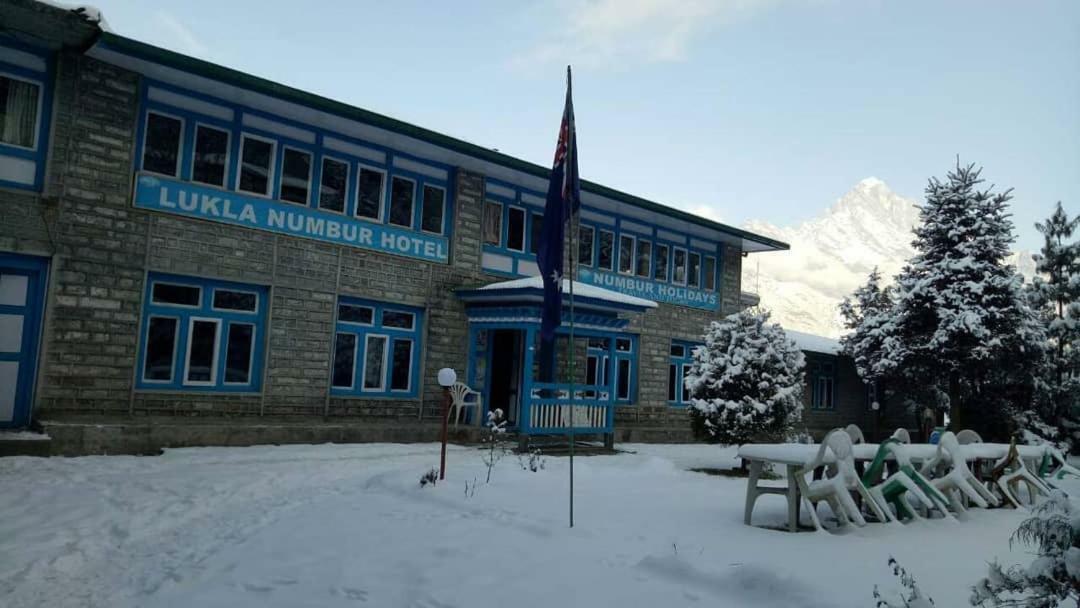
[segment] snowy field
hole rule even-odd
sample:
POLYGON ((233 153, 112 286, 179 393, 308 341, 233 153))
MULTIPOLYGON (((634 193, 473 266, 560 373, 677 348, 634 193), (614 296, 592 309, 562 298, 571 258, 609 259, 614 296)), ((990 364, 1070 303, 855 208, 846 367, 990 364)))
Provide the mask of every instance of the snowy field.
MULTIPOLYGON (((942 608, 965 606, 969 586, 985 573, 987 558, 1028 562, 1022 546, 1009 553, 1008 537, 1024 515, 1010 510, 972 511, 963 522, 929 521, 906 526, 872 525, 846 534, 790 533, 742 525, 745 480, 689 472, 684 468, 732 466, 732 451, 709 446, 620 445, 638 453, 576 458, 577 527, 566 528, 567 459, 548 457, 544 471, 524 471, 513 454, 498 463, 487 486, 480 451, 451 448, 447 480, 436 487, 419 488, 419 477, 438 462, 437 444, 174 449, 159 457, 0 458, 0 606, 219 607, 363 606, 437 608, 589 606, 870 607, 873 585, 898 589, 885 561, 894 554, 942 608), (471 497, 464 491, 474 478, 480 481, 471 497)), ((786 516, 782 497, 761 497, 754 523, 780 527, 786 516)))

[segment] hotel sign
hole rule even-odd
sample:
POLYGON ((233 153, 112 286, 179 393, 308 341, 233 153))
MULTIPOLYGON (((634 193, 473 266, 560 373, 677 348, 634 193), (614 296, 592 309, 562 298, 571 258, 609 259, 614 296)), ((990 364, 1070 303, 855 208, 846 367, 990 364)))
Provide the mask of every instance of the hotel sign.
POLYGON ((718 292, 669 284, 646 279, 595 270, 590 268, 578 268, 578 282, 594 285, 636 297, 712 311, 719 309, 719 296, 718 292))
POLYGON ((140 174, 136 179, 134 198, 135 207, 234 225, 436 262, 448 263, 448 238, 359 220, 314 209, 162 177, 140 174))

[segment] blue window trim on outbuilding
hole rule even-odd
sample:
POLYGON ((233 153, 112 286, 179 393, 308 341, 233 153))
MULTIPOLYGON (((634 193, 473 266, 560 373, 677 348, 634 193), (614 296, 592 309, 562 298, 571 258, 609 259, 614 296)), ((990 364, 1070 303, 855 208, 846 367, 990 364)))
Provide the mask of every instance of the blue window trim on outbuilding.
POLYGON ((668 373, 668 387, 667 400, 669 405, 683 407, 690 403, 688 391, 685 385, 685 377, 693 362, 692 350, 702 344, 680 340, 672 340, 670 347, 668 373))
POLYGON ((226 131, 229 136, 224 190, 270 199, 287 209, 302 206, 332 215, 343 216, 367 222, 403 227, 389 222, 392 183, 395 176, 413 182, 413 205, 409 229, 418 233, 435 234, 452 239, 455 204, 454 195, 455 168, 429 159, 417 157, 347 135, 279 116, 151 79, 143 79, 140 94, 141 107, 137 129, 135 154, 137 170, 142 170, 148 116, 151 112, 178 118, 183 121, 177 175, 165 175, 192 182, 192 173, 196 126, 201 125, 226 131), (243 136, 272 142, 274 146, 269 175, 268 194, 262 195, 238 189, 243 136), (311 158, 307 203, 302 205, 280 199, 285 148, 308 153, 311 158), (323 159, 348 162, 344 213, 319 207, 323 159), (356 215, 360 169, 372 169, 384 174, 379 219, 356 215), (443 192, 441 232, 423 230, 424 195, 425 187, 437 188, 443 192), (150 99, 150 88, 229 110, 232 116, 231 120, 183 107, 161 99, 150 99), (281 125, 288 129, 313 133, 315 141, 303 141, 293 136, 269 131, 254 124, 244 124, 244 115, 281 125), (325 145, 327 137, 357 148, 362 148, 382 155, 382 162, 325 145), (445 178, 424 174, 424 169, 445 174, 445 178))
POLYGON ((261 390, 266 345, 269 290, 264 286, 162 273, 150 272, 146 284, 140 333, 137 378, 136 387, 141 390, 157 390, 244 393, 255 393, 261 390), (168 379, 149 379, 146 367, 150 323, 157 318, 176 319, 171 374, 168 379), (191 346, 190 333, 195 323, 200 321, 217 324, 213 371, 210 381, 188 381, 188 355, 191 346), (234 325, 253 326, 248 382, 228 382, 226 368, 230 329, 234 325), (154 302, 154 284, 160 284, 199 288, 198 304, 186 305, 154 302), (256 295, 254 311, 227 310, 215 306, 215 290, 239 292, 256 295))
POLYGON ((416 307, 339 295, 337 302, 331 387, 331 395, 338 396, 376 398, 414 398, 420 393, 420 364, 423 345, 424 310, 416 307), (384 339, 381 376, 381 386, 369 387, 365 386, 368 339, 384 339), (406 389, 394 388, 393 383, 395 369, 394 354, 398 344, 406 342, 411 344, 408 366, 408 385, 406 389), (337 384, 336 367, 339 359, 338 346, 342 335, 352 344, 351 384, 347 386, 337 384), (396 313, 412 314, 413 320, 411 329, 386 325, 386 313, 396 313), (343 320, 342 308, 370 309, 370 321, 343 320))
POLYGON ((35 129, 35 138, 33 147, 24 147, 0 142, 0 157, 5 157, 33 162, 35 166, 33 182, 29 184, 0 178, 0 187, 5 187, 35 191, 41 191, 43 187, 49 147, 55 76, 54 57, 49 52, 13 39, 0 33, 0 46, 18 53, 26 53, 34 56, 42 62, 44 69, 32 69, 24 65, 17 65, 0 57, 0 74, 39 85, 39 99, 35 129))

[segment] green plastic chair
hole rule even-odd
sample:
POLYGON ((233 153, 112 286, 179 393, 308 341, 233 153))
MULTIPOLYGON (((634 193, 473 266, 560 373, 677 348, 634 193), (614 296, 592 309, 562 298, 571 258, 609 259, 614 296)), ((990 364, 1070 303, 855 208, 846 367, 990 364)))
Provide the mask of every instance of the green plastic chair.
POLYGON ((902 442, 894 437, 886 440, 880 445, 873 460, 864 472, 861 481, 878 503, 889 521, 894 521, 898 518, 907 519, 922 519, 909 501, 909 495, 913 496, 929 510, 936 508, 948 517, 948 499, 914 468, 902 442), (886 477, 886 462, 891 454, 898 465, 898 471, 886 477), (896 517, 893 516, 890 505, 896 508, 896 517))

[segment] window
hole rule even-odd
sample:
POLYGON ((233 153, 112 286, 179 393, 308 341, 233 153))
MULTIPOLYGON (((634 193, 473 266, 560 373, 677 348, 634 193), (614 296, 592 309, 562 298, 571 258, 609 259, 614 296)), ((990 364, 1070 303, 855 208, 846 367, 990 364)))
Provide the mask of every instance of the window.
POLYGON ((716 291, 716 258, 705 255, 703 263, 703 285, 706 290, 711 291, 716 291))
MULTIPOLYGON (((181 119, 153 112, 148 112, 146 120, 142 162, 143 170, 164 175, 176 177, 178 172, 183 124, 181 119)), ((5 128, 8 121, 5 115, 5 128)))
POLYGON ((385 179, 385 173, 379 170, 360 166, 358 174, 358 188, 356 214, 357 217, 380 221, 382 217, 383 195, 385 179))
POLYGON ((686 285, 686 252, 684 249, 676 248, 674 250, 674 261, 673 268, 672 283, 686 285))
POLYGON ((443 234, 443 227, 445 208, 445 190, 439 187, 428 185, 423 185, 423 201, 422 206, 421 229, 426 232, 437 234, 443 234))
POLYGON ((192 181, 220 187, 225 187, 230 135, 228 131, 204 125, 196 125, 192 172, 192 181))
POLYGON ((631 368, 631 360, 624 358, 618 359, 618 365, 616 373, 616 400, 630 400, 631 368))
POLYGON ((334 346, 332 378, 332 392, 337 395, 368 397, 379 396, 417 396, 419 388, 415 379, 418 373, 422 313, 420 309, 342 297, 338 304, 338 316, 334 346))
POLYGON ((0 75, 0 143, 27 148, 37 148, 38 115, 41 96, 41 84, 14 78, 6 75, 0 75))
POLYGON ((669 248, 667 245, 661 244, 657 244, 656 249, 655 276, 658 281, 668 281, 669 248))
POLYGON ((687 274, 688 284, 691 287, 700 287, 700 264, 701 256, 697 253, 691 252, 689 255, 689 261, 687 274))
POLYGON ((637 253, 636 274, 641 277, 649 278, 651 274, 652 243, 644 240, 639 240, 637 244, 637 253))
POLYGON ((580 264, 591 266, 593 263, 593 243, 595 230, 589 226, 579 226, 578 260, 580 264))
POLYGON ((531 213, 532 220, 530 230, 530 253, 537 254, 538 252, 543 226, 544 215, 540 213, 531 213))
POLYGON ((415 193, 415 182, 409 179, 395 176, 391 181, 391 195, 389 215, 389 224, 410 228, 413 226, 413 209, 415 193))
POLYGON ((507 229, 507 235, 506 248, 523 253, 525 249, 525 234, 526 214, 524 209, 513 207, 508 208, 507 229))
POLYGON ((345 209, 346 199, 346 194, 348 186, 349 165, 344 162, 324 157, 322 161, 319 196, 319 207, 324 210, 343 213, 345 209))
POLYGON ((484 243, 496 246, 501 244, 502 204, 488 200, 485 204, 483 232, 484 243))
POLYGON ((269 196, 273 162, 276 144, 271 141, 244 134, 241 139, 241 156, 237 190, 263 196, 269 196))
POLYGON ((690 388, 686 380, 692 368, 693 360, 693 349, 700 345, 690 343, 673 341, 670 347, 668 374, 668 400, 671 405, 680 406, 688 405, 691 399, 690 388))
POLYGON ((619 244, 619 258, 618 271, 622 273, 633 274, 634 252, 634 236, 620 235, 619 244))
POLYGON ((140 368, 137 387, 143 389, 198 390, 257 392, 261 386, 262 348, 261 343, 266 316, 268 290, 264 287, 156 273, 151 273, 148 279, 145 318, 140 337, 140 368))
POLYGON ((609 231, 600 230, 599 235, 599 246, 597 267, 606 270, 613 270, 614 260, 613 254, 614 244, 614 233, 609 231))
POLYGON ((285 201, 307 205, 311 179, 312 157, 310 153, 292 148, 286 147, 283 152, 282 161, 282 171, 279 198, 285 201))
POLYGON ((815 409, 834 409, 834 367, 832 363, 817 362, 808 366, 810 371, 809 376, 810 389, 812 397, 811 406, 815 409))

